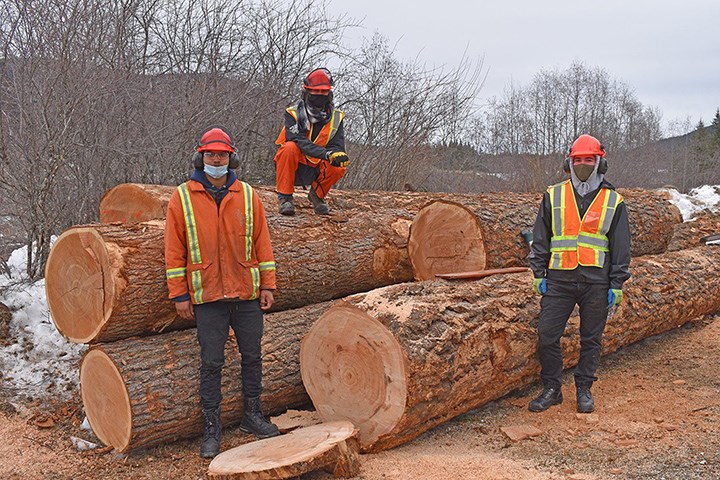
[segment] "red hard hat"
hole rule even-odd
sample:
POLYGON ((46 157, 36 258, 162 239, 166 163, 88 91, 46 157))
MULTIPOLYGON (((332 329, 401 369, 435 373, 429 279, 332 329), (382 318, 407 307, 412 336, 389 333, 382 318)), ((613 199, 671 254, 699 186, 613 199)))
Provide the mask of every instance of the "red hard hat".
POLYGON ((199 152, 208 151, 225 151, 231 153, 235 152, 235 149, 230 137, 225 131, 220 128, 212 128, 202 135, 197 151, 199 152))
POLYGON ((604 149, 599 140, 592 136, 587 134, 583 134, 575 140, 569 153, 570 158, 590 156, 597 156, 604 157, 605 153, 604 149))
POLYGON ((327 91, 331 90, 333 83, 332 77, 329 71, 324 68, 319 68, 309 73, 303 82, 303 87, 308 90, 322 90, 327 91))

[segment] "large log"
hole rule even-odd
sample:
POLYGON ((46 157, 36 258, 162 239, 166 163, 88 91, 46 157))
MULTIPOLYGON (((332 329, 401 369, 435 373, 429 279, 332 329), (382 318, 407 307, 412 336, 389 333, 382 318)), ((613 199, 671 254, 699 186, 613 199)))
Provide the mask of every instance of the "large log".
MULTIPOLYGON (((533 227, 541 198, 541 194, 515 193, 467 196, 448 195, 445 199, 429 203, 418 212, 411 227, 408 248, 416 278, 420 280, 432 279, 437 274, 527 265, 529 249, 520 234, 521 230, 533 227)), ((631 247, 633 256, 662 253, 666 251, 674 227, 682 222, 680 211, 668 201, 670 197, 666 191, 657 190, 620 189, 627 207, 632 239, 631 247)))
POLYGON ((285 435, 257 441, 227 450, 213 459, 208 469, 208 477, 214 480, 270 480, 294 478, 309 472, 322 469, 333 473, 335 477, 349 478, 357 476, 360 472, 357 443, 354 437, 358 433, 351 423, 342 421, 326 423, 299 429, 285 435))
POLYGON ((720 213, 712 212, 708 210, 704 210, 693 219, 675 226, 671 239, 668 246, 668 251, 675 251, 695 247, 701 244, 701 239, 707 236, 720 233, 720 213))
MULTIPOLYGON (((308 393, 324 421, 349 420, 360 430, 359 439, 362 451, 378 451, 402 444, 445 421, 538 380, 536 325, 540 300, 532 294, 530 274, 491 276, 479 281, 465 283, 441 281, 400 284, 349 297, 338 302, 319 319, 302 341, 300 359, 302 378, 308 393)), ((609 320, 605 333, 603 353, 607 354, 636 341, 677 327, 697 317, 720 309, 720 247, 701 247, 695 249, 635 259, 632 264, 633 277, 626 285, 624 302, 609 320)), ((577 322, 575 318, 563 343, 566 367, 576 364, 579 351, 577 322)))
MULTIPOLYGON (((83 358, 80 369, 80 384, 84 409, 95 434, 106 444, 122 452, 142 447, 147 447, 198 435, 203 428, 198 395, 200 355, 195 329, 155 336, 129 339, 92 346, 83 358)), ((263 393, 261 397, 265 414, 274 414, 309 403, 299 372, 299 356, 300 340, 316 319, 330 307, 330 302, 298 309, 270 314, 265 317, 265 332, 263 338, 263 393)), ((223 373, 221 415, 223 424, 229 426, 239 422, 243 412, 243 401, 239 354, 234 339, 230 338, 225 348, 226 362, 223 373)))
POLYGON ((162 185, 142 184, 121 184, 107 191, 101 200, 99 208, 99 219, 101 223, 112 223, 116 222, 127 223, 136 223, 166 218, 167 205, 173 192, 176 187, 162 185))

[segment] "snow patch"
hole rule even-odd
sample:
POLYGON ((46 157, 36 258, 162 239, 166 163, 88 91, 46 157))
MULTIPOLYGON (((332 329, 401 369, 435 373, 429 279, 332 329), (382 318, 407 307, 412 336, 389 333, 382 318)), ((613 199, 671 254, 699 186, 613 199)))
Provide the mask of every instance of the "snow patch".
POLYGON ((703 210, 707 209, 715 213, 720 213, 720 185, 706 185, 692 189, 688 194, 682 194, 674 189, 667 189, 671 197, 670 202, 679 208, 685 222, 693 220, 696 215, 703 210))

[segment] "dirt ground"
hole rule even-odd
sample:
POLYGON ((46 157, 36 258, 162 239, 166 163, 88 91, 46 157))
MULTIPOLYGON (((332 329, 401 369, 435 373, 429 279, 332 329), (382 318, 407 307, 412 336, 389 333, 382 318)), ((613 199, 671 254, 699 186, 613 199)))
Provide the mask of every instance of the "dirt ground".
MULTIPOLYGON (((565 403, 541 414, 527 412, 527 402, 540 391, 539 385, 513 394, 463 415, 430 431, 406 445, 379 454, 363 455, 361 479, 487 479, 491 480, 558 479, 720 479, 720 314, 697 321, 671 332, 639 342, 603 359, 599 375, 601 379, 593 388, 597 406, 596 413, 589 415, 576 415, 571 371, 564 376, 565 403), (508 427, 537 428, 536 435, 523 440, 513 441, 502 431, 508 427)), ((204 479, 209 461, 198 458, 199 439, 185 441, 120 456, 104 449, 79 452, 72 444, 70 436, 87 438, 89 434, 79 429, 83 416, 80 403, 49 406, 13 404, 0 399, 0 478, 5 479, 162 479, 204 479)), ((252 440, 234 427, 225 432, 223 447, 228 448, 252 440)), ((325 473, 315 472, 303 478, 316 480, 333 478, 325 473)))

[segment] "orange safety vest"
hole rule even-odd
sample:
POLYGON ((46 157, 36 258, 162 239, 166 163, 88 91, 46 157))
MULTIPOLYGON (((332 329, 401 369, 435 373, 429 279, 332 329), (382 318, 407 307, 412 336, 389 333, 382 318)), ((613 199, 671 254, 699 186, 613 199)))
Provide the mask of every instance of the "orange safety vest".
MULTIPOLYGON (((311 140, 314 143, 324 148, 335 135, 344 117, 344 112, 339 110, 333 110, 330 121, 324 125, 314 140, 311 139, 312 127, 307 133, 307 138, 311 140)), ((286 130, 284 126, 275 142, 277 145, 281 145, 286 142, 286 130)), ((286 110, 297 122, 298 118, 297 110, 297 106, 294 105, 287 108, 286 110)), ((316 165, 322 160, 320 158, 312 157, 305 155, 305 157, 311 164, 316 165)))
POLYGON ((606 235, 609 230, 617 207, 623 200, 622 196, 612 189, 602 187, 581 220, 571 181, 566 181, 548 188, 551 206, 552 236, 550 240, 550 249, 551 255, 548 268, 555 270, 573 270, 579 265, 597 267, 602 268, 609 248, 609 241, 606 235))

